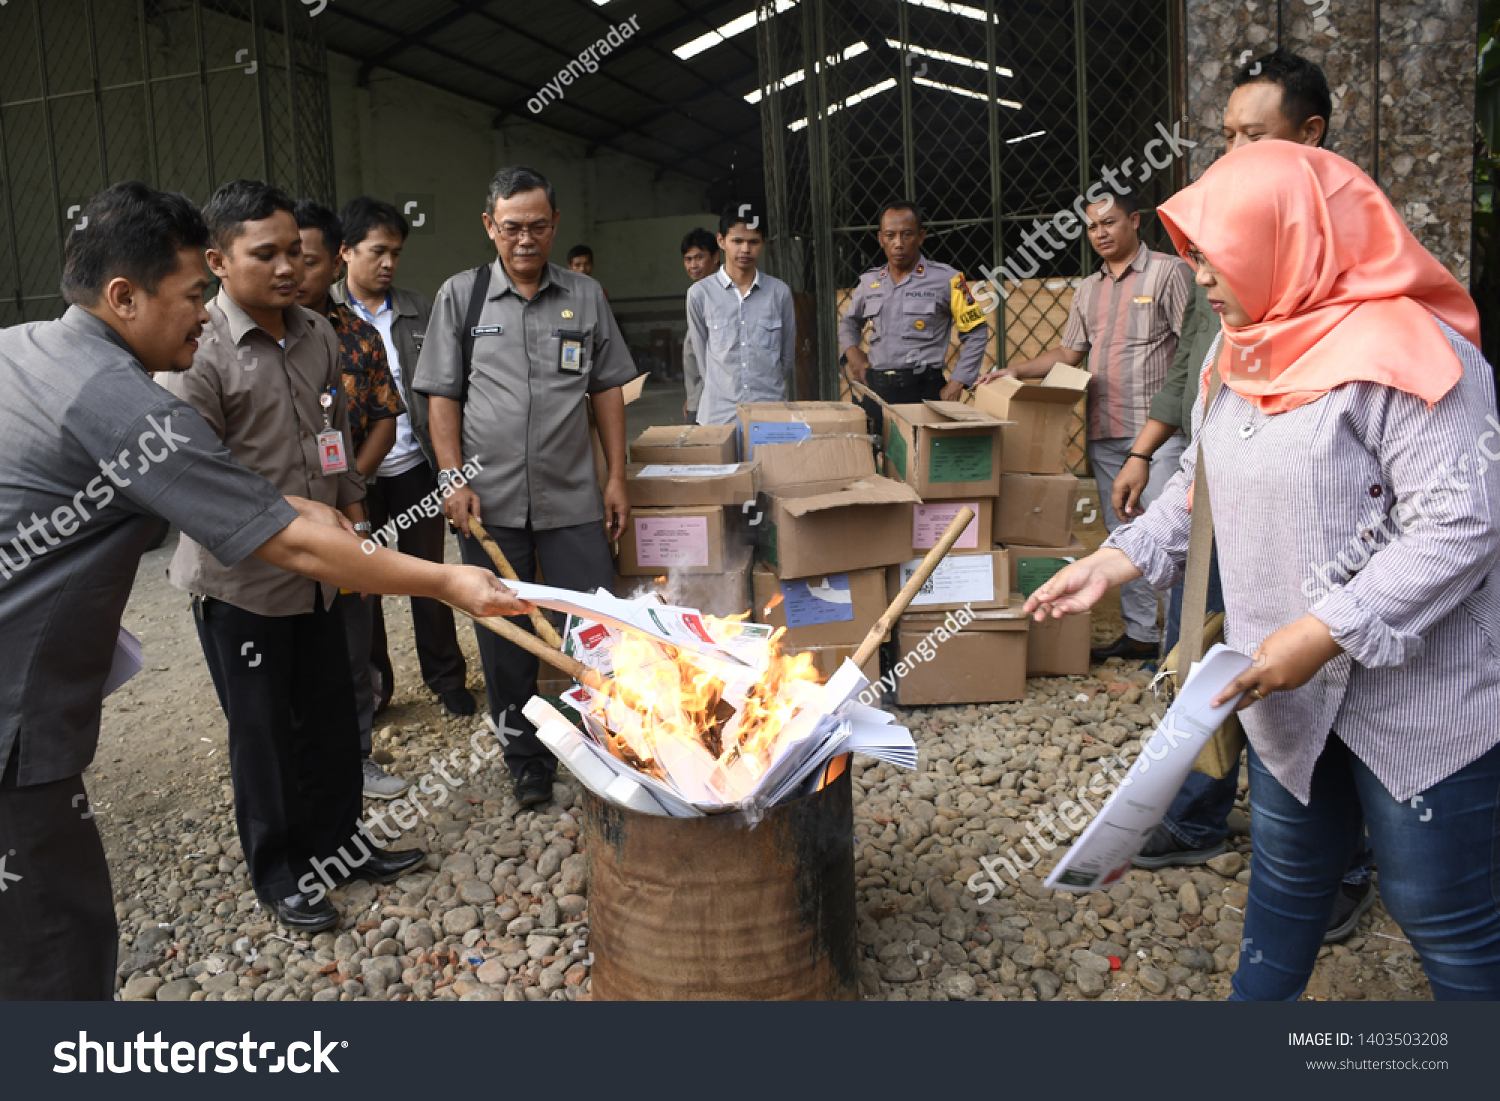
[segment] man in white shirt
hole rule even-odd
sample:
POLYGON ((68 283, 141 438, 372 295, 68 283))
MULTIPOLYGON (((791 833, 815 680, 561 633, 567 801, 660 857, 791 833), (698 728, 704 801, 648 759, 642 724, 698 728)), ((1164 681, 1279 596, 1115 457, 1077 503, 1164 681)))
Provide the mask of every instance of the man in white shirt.
MULTIPOLYGON (((393 285, 409 225, 400 211, 390 204, 364 195, 345 204, 339 215, 346 237, 341 252, 348 274, 329 291, 335 300, 348 305, 380 332, 392 373, 408 411, 398 417, 396 441, 368 484, 367 508, 378 542, 439 564, 444 558, 445 525, 427 425, 427 398, 411 389, 410 384, 427 325, 431 305, 420 293, 393 285)), ((466 686, 467 669, 450 608, 434 601, 413 597, 411 607, 416 645, 423 680, 453 716, 473 715, 477 707, 466 686)), ((379 604, 375 610, 371 661, 378 678, 377 711, 390 701, 395 686, 379 604)))

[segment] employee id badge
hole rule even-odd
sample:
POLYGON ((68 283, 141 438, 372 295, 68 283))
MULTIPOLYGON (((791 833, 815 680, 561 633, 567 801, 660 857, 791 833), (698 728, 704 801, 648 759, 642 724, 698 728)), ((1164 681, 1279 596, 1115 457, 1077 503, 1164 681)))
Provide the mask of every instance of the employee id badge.
POLYGON ((343 433, 337 429, 328 429, 319 433, 316 437, 322 474, 326 476, 347 472, 348 466, 345 453, 343 433))
POLYGON ((559 344, 559 353, 558 370, 563 373, 580 374, 584 371, 584 348, 586 337, 584 332, 572 330, 558 330, 559 344))

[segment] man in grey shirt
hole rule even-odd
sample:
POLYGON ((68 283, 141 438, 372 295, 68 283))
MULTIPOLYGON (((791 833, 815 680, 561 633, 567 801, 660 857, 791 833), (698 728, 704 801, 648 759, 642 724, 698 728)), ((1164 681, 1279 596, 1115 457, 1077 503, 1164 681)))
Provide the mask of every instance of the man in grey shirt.
POLYGON ((793 369, 796 329, 793 301, 789 287, 779 279, 758 272, 758 261, 764 246, 765 222, 750 204, 730 204, 721 215, 718 242, 724 255, 724 266, 689 289, 686 300, 690 335, 705 384, 698 409, 697 424, 734 424, 739 403, 786 400, 786 378, 793 369))
MULTIPOLYGON (((537 171, 519 165, 501 170, 491 184, 481 220, 499 255, 493 263, 451 277, 438 291, 412 385, 429 397, 430 427, 448 519, 460 533, 460 549, 466 561, 489 567, 488 554, 470 533, 469 518, 479 519, 523 580, 532 581, 539 563, 550 585, 578 590, 613 589, 613 571, 608 542, 622 534, 630 512, 625 489, 625 410, 620 387, 638 374, 600 286, 591 277, 548 263, 560 215, 551 184, 537 171), (589 431, 590 402, 608 465, 608 483, 601 496, 589 431), (447 495, 466 460, 479 467, 479 474, 447 495)), ((483 628, 476 629, 492 718, 522 731, 503 748, 521 807, 549 800, 556 763, 519 709, 535 692, 538 663, 533 655, 483 628)))
POLYGON ((0 999, 111 999, 115 985, 117 933, 108 868, 81 776, 97 749, 101 705, 123 613, 141 557, 165 517, 227 566, 251 556, 324 582, 360 591, 419 594, 450 600, 478 614, 516 614, 526 608, 491 577, 467 567, 437 567, 382 550, 367 556, 330 507, 283 496, 271 484, 238 464, 198 413, 151 380, 149 373, 190 367, 204 322, 206 226, 189 200, 127 181, 98 194, 84 209, 87 229, 71 231, 65 246, 62 292, 70 307, 61 319, 0 330, 0 439, 0 623, 0 909, 0 999))

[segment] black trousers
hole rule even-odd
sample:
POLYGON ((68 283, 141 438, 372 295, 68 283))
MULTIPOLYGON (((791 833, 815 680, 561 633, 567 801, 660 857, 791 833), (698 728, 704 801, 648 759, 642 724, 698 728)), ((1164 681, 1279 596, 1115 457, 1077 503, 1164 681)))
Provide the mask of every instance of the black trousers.
MULTIPOLYGON (((879 370, 872 368, 867 372, 866 385, 888 404, 906 404, 919 403, 925 400, 938 400, 946 382, 941 367, 928 367, 918 373, 915 369, 879 370)), ((883 411, 878 403, 868 397, 859 397, 859 402, 865 410, 872 435, 883 442, 883 411)))
MULTIPOLYGON (((436 563, 443 562, 446 521, 439 507, 433 516, 425 515, 417 506, 426 498, 441 504, 441 497, 429 498, 438 489, 434 472, 425 461, 405 473, 391 477, 378 477, 368 482, 366 506, 372 525, 377 532, 393 518, 408 513, 414 522, 404 529, 398 528, 395 550, 436 563)), ((437 694, 466 686, 467 665, 457 639, 453 611, 438 600, 412 597, 410 603, 416 647, 423 682, 437 694)), ((394 680, 388 651, 381 599, 374 596, 371 663, 382 678, 380 698, 388 700, 393 692, 394 680)))
MULTIPOLYGON (((591 592, 601 587, 613 592, 613 567, 602 521, 544 531, 486 526, 487 533, 494 538, 522 581, 534 581, 538 560, 549 586, 591 592)), ((539 659, 478 624, 474 624, 484 672, 489 711, 498 725, 502 714, 510 730, 520 729, 520 735, 507 738, 503 753, 508 768, 516 777, 532 761, 541 761, 552 771, 556 771, 556 757, 536 738, 534 726, 521 714, 521 707, 535 694, 539 659)), ((461 535, 460 546, 465 563, 495 569, 478 540, 461 535)), ((514 618, 511 622, 531 631, 528 618, 514 618)))
POLYGON ((110 878, 102 845, 80 774, 49 783, 17 787, 20 752, 15 746, 0 784, 0 1000, 112 1000, 116 977, 118 938, 110 878))
POLYGON ((352 840, 362 809, 362 768, 355 696, 341 614, 320 606, 312 613, 281 617, 261 616, 217 600, 194 599, 195 622, 213 683, 228 723, 228 739, 237 828, 254 889, 264 901, 309 891, 316 880, 311 860, 329 858, 352 840))

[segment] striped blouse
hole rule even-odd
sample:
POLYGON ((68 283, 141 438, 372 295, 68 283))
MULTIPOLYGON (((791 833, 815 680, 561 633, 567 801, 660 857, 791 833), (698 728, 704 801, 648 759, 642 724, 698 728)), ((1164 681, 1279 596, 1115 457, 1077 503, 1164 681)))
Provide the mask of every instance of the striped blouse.
MULTIPOLYGON (((1500 743, 1500 433, 1491 368, 1473 345, 1438 320, 1465 368, 1459 384, 1431 408, 1414 396, 1373 383, 1353 382, 1295 410, 1268 417, 1224 386, 1205 417, 1201 400, 1194 412, 1195 437, 1205 448, 1227 613, 1227 644, 1249 654, 1273 632, 1310 612, 1323 621, 1344 651, 1298 690, 1274 693, 1240 713, 1249 738, 1273 775, 1306 805, 1313 771, 1330 731, 1336 733, 1399 801, 1408 801, 1500 743)), ((1143 517, 1118 529, 1105 544, 1122 550, 1157 589, 1170 588, 1183 574, 1189 531, 1186 491, 1194 473, 1196 449, 1188 448, 1179 471, 1143 517)))

